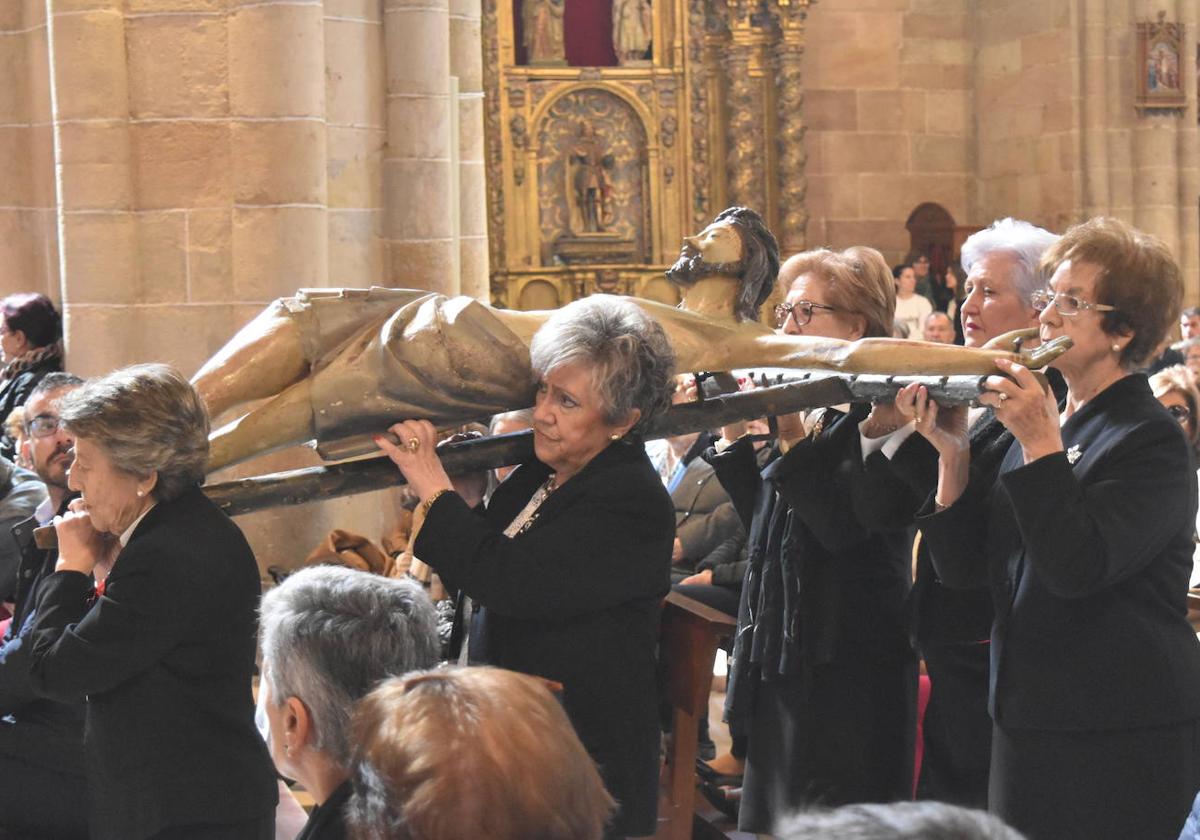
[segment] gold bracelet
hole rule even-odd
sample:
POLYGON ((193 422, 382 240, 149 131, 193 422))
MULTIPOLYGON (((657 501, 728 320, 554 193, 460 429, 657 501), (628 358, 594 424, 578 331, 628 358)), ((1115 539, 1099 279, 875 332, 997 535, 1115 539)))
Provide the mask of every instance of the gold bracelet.
POLYGON ((444 494, 451 492, 449 489, 444 488, 436 491, 423 501, 420 508, 420 513, 422 518, 426 518, 432 505, 444 494))

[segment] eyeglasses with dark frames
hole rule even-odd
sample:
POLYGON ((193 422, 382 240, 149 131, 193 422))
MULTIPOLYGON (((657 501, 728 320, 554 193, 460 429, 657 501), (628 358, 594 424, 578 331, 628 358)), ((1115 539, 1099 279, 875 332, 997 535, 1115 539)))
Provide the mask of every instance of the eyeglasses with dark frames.
POLYGON ((41 438, 48 437, 58 432, 61 427, 61 421, 59 417, 53 415, 41 414, 29 419, 27 425, 29 434, 33 437, 41 438))
POLYGON ((1082 310, 1094 310, 1100 312, 1118 311, 1116 307, 1109 305, 1093 303, 1063 292, 1052 292, 1048 290, 1036 290, 1031 296, 1031 305, 1038 312, 1044 311, 1052 302, 1058 313, 1064 316, 1075 316, 1082 310))
POLYGON ((807 300, 801 300, 794 303, 785 302, 777 305, 774 309, 777 327, 782 328, 789 317, 793 318, 798 327, 803 327, 811 321, 814 310, 819 309, 834 312, 838 309, 828 305, 815 303, 807 300))

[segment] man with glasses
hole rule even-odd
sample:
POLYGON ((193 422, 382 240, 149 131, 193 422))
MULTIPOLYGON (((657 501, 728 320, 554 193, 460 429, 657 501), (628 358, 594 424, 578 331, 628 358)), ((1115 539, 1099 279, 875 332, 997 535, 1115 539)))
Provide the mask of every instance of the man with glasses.
POLYGON ((36 590, 42 580, 54 572, 58 552, 38 549, 33 541, 33 528, 50 523, 56 514, 63 513, 74 494, 67 488, 67 472, 73 460, 73 439, 60 424, 57 401, 84 382, 71 374, 56 372, 45 375, 25 402, 26 456, 45 486, 44 500, 31 515, 11 529, 15 546, 19 547, 20 562, 16 570, 13 620, 0 642, 0 779, 0 828, 24 836, 25 831, 58 838, 85 838, 87 799, 82 753, 84 704, 64 703, 36 696, 29 683, 28 634, 33 625, 36 590))

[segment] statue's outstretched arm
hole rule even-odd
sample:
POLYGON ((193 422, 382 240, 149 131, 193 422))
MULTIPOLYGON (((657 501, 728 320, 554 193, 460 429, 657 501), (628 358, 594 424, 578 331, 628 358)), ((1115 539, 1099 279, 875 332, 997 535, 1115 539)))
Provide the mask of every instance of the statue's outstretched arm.
POLYGON ((205 363, 191 380, 214 418, 228 409, 245 402, 273 396, 304 377, 309 372, 309 363, 305 353, 299 328, 283 301, 275 301, 236 334, 221 350, 205 363))
POLYGON ((676 352, 678 369, 682 371, 722 371, 759 367, 779 367, 836 371, 844 373, 867 373, 905 375, 987 375, 999 372, 994 363, 997 358, 1006 358, 1039 369, 1066 349, 1055 343, 1028 351, 1013 352, 1011 340, 1003 347, 975 348, 891 338, 869 338, 851 342, 827 338, 779 334, 758 323, 712 320, 656 302, 633 299, 663 326, 676 352))
POLYGON ((312 440, 314 436, 313 410, 310 394, 310 379, 303 378, 298 382, 287 388, 266 403, 218 430, 211 436, 208 470, 213 471, 248 458, 312 440))

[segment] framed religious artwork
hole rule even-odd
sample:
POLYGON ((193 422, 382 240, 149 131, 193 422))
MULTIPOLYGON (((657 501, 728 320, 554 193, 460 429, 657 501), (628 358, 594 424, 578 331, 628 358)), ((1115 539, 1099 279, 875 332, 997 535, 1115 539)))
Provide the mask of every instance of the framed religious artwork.
POLYGON ((1140 109, 1182 109, 1186 107, 1185 88, 1182 72, 1184 25, 1165 21, 1165 12, 1160 11, 1156 22, 1137 23, 1137 62, 1138 82, 1135 106, 1140 109))

